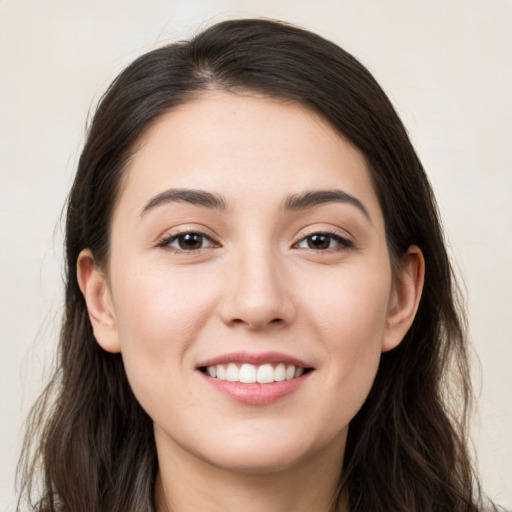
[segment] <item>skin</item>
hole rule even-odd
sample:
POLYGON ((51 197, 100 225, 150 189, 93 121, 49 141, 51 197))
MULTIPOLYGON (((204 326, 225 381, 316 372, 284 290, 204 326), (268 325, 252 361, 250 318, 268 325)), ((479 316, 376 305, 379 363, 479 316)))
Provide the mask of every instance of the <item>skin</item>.
POLYGON ((106 269, 96 265, 89 249, 82 252, 78 262, 79 283, 86 299, 96 339, 105 351, 122 353, 127 374, 136 397, 153 420, 160 468, 155 495, 158 511, 329 511, 339 478, 349 422, 362 405, 373 383, 381 352, 396 348, 412 323, 421 293, 425 265, 420 250, 412 246, 404 257, 399 272, 392 272, 385 236, 384 220, 363 155, 313 112, 303 106, 254 95, 240 95, 211 91, 161 117, 143 136, 129 165, 113 215, 110 258, 106 269), (313 369, 299 389, 267 405, 241 403, 215 390, 196 367, 201 362, 230 352, 255 353, 277 351, 300 359, 313 369), (290 195, 319 190, 341 190, 360 201, 368 215, 353 203, 333 201, 299 210, 287 211, 282 206, 290 195), (165 201, 147 208, 153 199, 169 189, 197 189, 221 195, 227 208, 220 210, 185 202, 165 201), (197 249, 180 249, 179 233, 205 233, 197 249), (311 248, 312 235, 329 232, 342 239, 327 238, 324 248, 311 248))

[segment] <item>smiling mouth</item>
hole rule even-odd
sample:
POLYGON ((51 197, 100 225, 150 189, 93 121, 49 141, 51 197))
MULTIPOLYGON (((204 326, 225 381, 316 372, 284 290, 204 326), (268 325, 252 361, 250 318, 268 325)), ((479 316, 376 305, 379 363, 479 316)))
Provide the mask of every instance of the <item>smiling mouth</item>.
POLYGON ((306 368, 284 363, 271 364, 267 363, 259 365, 255 365, 248 363, 238 364, 233 362, 225 364, 218 364, 200 367, 199 370, 208 376, 215 379, 249 384, 257 383, 262 384, 267 384, 292 380, 298 378, 314 369, 306 368))

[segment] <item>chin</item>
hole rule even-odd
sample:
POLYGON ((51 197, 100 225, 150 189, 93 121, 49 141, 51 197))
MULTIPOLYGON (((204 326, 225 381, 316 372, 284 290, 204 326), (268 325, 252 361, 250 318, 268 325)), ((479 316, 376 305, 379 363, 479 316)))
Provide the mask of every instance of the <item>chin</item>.
POLYGON ((282 448, 277 452, 271 448, 263 448, 256 446, 251 447, 232 447, 228 450, 223 450, 222 456, 215 456, 203 459, 217 468, 236 473, 251 474, 267 474, 276 473, 289 470, 299 465, 307 456, 300 451, 291 447, 287 450, 282 448))
POLYGON ((229 439, 217 439, 198 455, 204 461, 218 468, 237 473, 254 474, 269 474, 292 470, 328 451, 332 453, 339 450, 341 459, 347 431, 340 432, 331 439, 320 436, 305 436, 303 431, 297 433, 296 437, 290 430, 284 430, 279 434, 262 431, 257 435, 241 434, 237 436, 229 436, 229 439))

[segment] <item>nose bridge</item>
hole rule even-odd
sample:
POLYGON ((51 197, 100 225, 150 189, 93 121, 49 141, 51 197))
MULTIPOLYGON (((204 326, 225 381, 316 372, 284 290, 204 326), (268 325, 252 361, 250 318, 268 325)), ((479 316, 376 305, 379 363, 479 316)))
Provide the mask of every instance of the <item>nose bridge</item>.
POLYGON ((283 324, 291 321, 294 315, 294 309, 286 282, 282 255, 269 244, 247 243, 243 248, 238 246, 227 270, 229 275, 223 307, 223 316, 225 323, 240 323, 254 329, 263 327, 270 324, 283 324))

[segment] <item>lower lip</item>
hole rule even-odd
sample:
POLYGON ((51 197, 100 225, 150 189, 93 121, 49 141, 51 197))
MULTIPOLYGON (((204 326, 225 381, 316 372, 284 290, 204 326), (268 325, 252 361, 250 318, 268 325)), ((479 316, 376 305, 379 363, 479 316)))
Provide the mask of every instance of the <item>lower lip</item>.
POLYGON ((208 384, 216 390, 234 400, 245 404, 258 405, 270 404, 294 392, 307 381, 312 372, 311 371, 299 377, 289 380, 264 384, 255 383, 249 384, 216 379, 209 376, 201 372, 201 374, 208 384))

